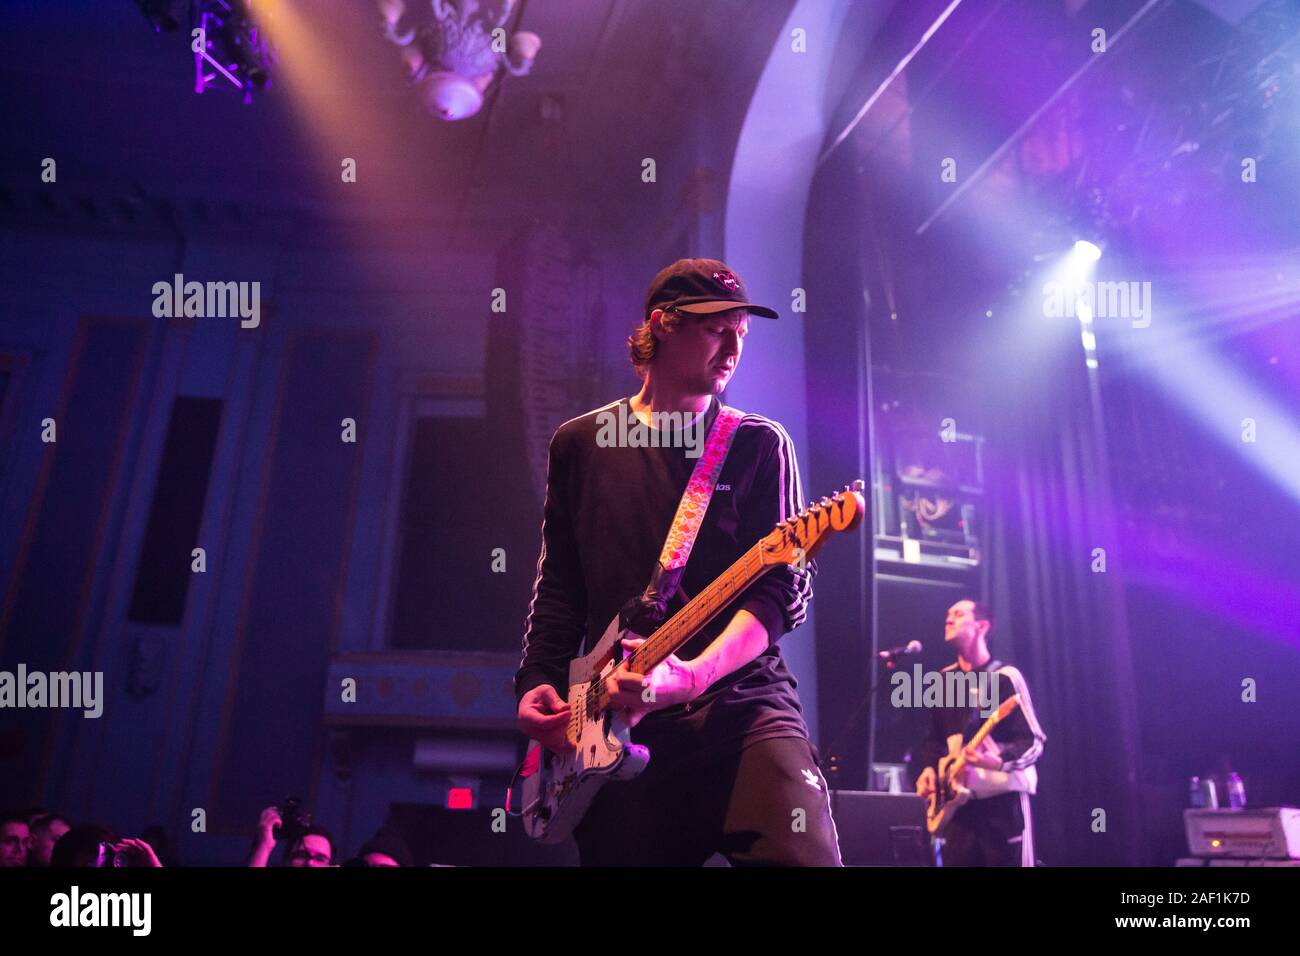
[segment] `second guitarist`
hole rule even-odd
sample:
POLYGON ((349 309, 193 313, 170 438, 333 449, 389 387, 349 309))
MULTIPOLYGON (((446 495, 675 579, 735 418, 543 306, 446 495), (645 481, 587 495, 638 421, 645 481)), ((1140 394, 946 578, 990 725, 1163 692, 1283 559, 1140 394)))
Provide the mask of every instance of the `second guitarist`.
MULTIPOLYGON (((641 776, 603 786, 574 833, 583 865, 698 866, 717 851, 735 865, 839 865, 840 858, 826 790, 807 731, 793 679, 776 641, 805 619, 815 562, 803 567, 782 564, 760 578, 709 626, 643 678, 622 667, 605 683, 615 705, 627 712, 634 742, 650 746, 651 760, 641 776)), ((632 362, 644 382, 638 394, 564 423, 551 440, 541 553, 516 684, 520 730, 553 750, 566 746, 568 666, 627 603, 646 588, 698 456, 688 454, 718 415, 720 395, 738 366, 751 314, 775 319, 775 311, 750 303, 738 277, 717 260, 686 258, 660 271, 650 286, 642 324, 629 340, 632 362)), ((686 597, 693 596, 804 503, 792 443, 779 423, 748 413, 740 421, 680 583, 686 597)), ((644 637, 657 621, 628 628, 644 637)))
MULTIPOLYGON (((1033 766, 1041 754, 1045 737, 1036 717, 1025 679, 1019 670, 992 658, 988 648, 988 636, 993 624, 989 610, 980 603, 966 598, 950 606, 945 620, 945 642, 957 654, 957 662, 943 670, 986 671, 999 682, 994 699, 1005 701, 1017 694, 1020 705, 993 729, 979 749, 966 747, 966 766, 954 783, 971 791, 971 799, 959 807, 943 831, 940 846, 943 866, 1035 866, 1029 798, 1036 788, 1036 772, 1033 766)), ((916 793, 927 798, 937 784, 935 768, 958 734, 963 743, 972 739, 985 718, 974 708, 945 707, 932 709, 930 729, 916 756, 924 768, 917 778, 916 793)))

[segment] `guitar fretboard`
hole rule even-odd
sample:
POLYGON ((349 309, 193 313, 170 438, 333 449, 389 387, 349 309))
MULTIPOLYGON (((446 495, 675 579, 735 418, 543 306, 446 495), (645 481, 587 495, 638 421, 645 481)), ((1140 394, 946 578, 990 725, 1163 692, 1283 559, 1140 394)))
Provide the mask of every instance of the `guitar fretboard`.
MULTIPOLYGON (((761 558, 761 540, 662 625, 626 659, 628 667, 634 673, 645 675, 692 638, 741 593, 767 570, 761 558)), ((595 710, 602 711, 608 706, 608 697, 602 682, 595 699, 595 710)))

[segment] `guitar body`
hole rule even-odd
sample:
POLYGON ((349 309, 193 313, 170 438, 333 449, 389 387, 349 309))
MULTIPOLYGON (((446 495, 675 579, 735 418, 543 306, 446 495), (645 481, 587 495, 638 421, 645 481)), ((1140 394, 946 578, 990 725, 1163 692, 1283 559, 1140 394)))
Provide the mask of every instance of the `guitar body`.
POLYGON ((927 812, 927 829, 933 835, 940 835, 962 806, 973 797, 972 791, 957 781, 966 765, 964 750, 967 746, 977 749, 998 723, 1007 718, 1019 705, 1018 695, 1013 695, 1001 703, 996 713, 988 718, 968 743, 963 744, 961 733, 950 735, 947 740, 949 751, 947 756, 940 758, 937 767, 935 789, 928 799, 927 812))
POLYGON ((593 714, 587 702, 592 691, 618 667, 622 633, 617 615, 592 651, 570 663, 568 701, 572 715, 567 734, 576 747, 564 754, 556 754, 533 741, 524 765, 531 770, 523 779, 524 831, 543 844, 557 843, 570 836, 601 787, 608 781, 630 779, 640 774, 650 761, 648 748, 630 742, 630 728, 614 710, 593 714))
POLYGON ((928 799, 927 816, 927 829, 932 834, 940 834, 956 814, 957 810, 971 798, 971 791, 955 781, 963 762, 962 757, 962 739, 960 734, 953 734, 948 739, 949 753, 938 761, 935 790, 928 799))

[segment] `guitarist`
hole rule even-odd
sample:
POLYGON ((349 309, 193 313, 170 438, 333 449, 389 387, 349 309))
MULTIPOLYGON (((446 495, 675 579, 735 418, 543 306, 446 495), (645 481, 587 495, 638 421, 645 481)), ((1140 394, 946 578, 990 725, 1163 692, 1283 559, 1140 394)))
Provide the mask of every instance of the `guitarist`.
MULTIPOLYGON (((643 638, 804 502, 793 446, 780 423, 749 413, 740 420, 675 596, 645 592, 699 454, 700 442, 720 410, 719 396, 737 369, 752 315, 775 319, 776 311, 750 303, 740 279, 719 260, 683 259, 658 272, 649 289, 642 323, 628 339, 631 361, 643 383, 639 392, 562 424, 550 442, 541 552, 516 680, 519 730, 556 752, 566 746, 568 663, 596 642, 620 608, 628 631, 643 638), (612 414, 630 424, 627 441, 610 442, 612 414)), ((699 865, 719 851, 734 865, 841 865, 824 779, 808 735, 793 677, 780 654, 777 639, 805 620, 816 564, 778 565, 755 582, 691 641, 642 678, 620 666, 605 687, 633 725, 632 740, 650 747, 650 764, 639 776, 603 786, 574 833, 583 865, 699 865)))
MULTIPOLYGON (((1019 707, 997 725, 978 750, 965 746, 966 764, 956 783, 972 791, 973 799, 961 806, 942 833, 942 861, 944 866, 1034 866, 1030 798, 1036 787, 1036 772, 1032 766, 1041 754, 1045 737, 1038 723, 1023 674, 1015 668, 992 659, 987 638, 994 622, 986 605, 964 598, 948 608, 945 626, 945 641, 957 654, 957 662, 943 670, 988 671, 999 683, 994 700, 1006 700, 1013 694, 1019 695, 1019 707)), ((927 798, 935 790, 937 761, 949 752, 948 738, 956 733, 969 742, 985 719, 975 707, 932 709, 930 730, 921 747, 919 757, 924 769, 916 780, 916 793, 927 798)))

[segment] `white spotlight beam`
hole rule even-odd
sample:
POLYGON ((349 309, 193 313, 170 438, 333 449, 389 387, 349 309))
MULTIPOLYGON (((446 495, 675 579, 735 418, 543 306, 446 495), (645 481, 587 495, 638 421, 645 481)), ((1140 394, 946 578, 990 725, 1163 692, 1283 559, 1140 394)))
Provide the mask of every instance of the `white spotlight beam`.
MULTIPOLYGON (((1300 502, 1300 470, 1296 466, 1296 450, 1300 448, 1300 429, 1290 411, 1197 343, 1187 341, 1178 333, 1156 335, 1138 351, 1132 340, 1126 350, 1130 361, 1189 411, 1202 426, 1290 496, 1293 501, 1300 502)), ((1150 328, 1133 333, 1145 335, 1150 328)))

